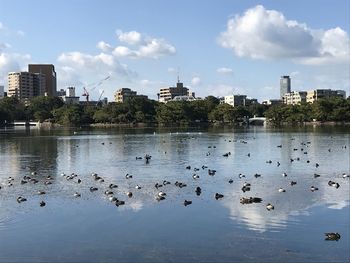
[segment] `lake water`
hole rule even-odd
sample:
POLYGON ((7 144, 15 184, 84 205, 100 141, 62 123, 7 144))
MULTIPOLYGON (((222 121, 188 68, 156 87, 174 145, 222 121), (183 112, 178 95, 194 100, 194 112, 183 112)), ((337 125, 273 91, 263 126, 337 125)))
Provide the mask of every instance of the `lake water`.
POLYGON ((272 129, 261 127, 199 130, 195 129, 168 130, 162 129, 57 130, 53 131, 31 130, 0 130, 0 262, 274 262, 350 262, 350 240, 349 178, 343 178, 343 173, 350 174, 350 127, 308 127, 289 129, 272 129), (125 201, 125 205, 117 206, 103 193, 110 189, 118 199, 125 201), (240 204, 240 197, 261 197, 262 203, 240 204), (325 241, 325 232, 338 232, 342 237, 337 241, 325 241), (34 177, 37 181, 20 184, 24 176, 34 177), (166 193, 165 200, 157 201, 155 197, 161 191, 166 193), (244 182, 251 183, 250 191, 242 192, 244 182), (79 175, 68 181, 62 173, 69 175, 73 173, 79 175), (92 172, 103 178, 104 182, 93 180, 92 172), (164 180, 172 183, 156 189, 155 183, 162 184, 164 180), (144 159, 135 159, 147 155, 153 156, 148 164, 144 159), (327 185, 330 180, 340 184, 339 188, 327 185), (269 203, 274 204, 274 210, 268 211, 265 206, 269 203), (20 195, 28 200, 20 203, 15 200, 20 195), (215 193, 224 194, 223 198, 215 200, 215 193), (208 175, 208 169, 216 170, 215 176, 208 175), (194 191, 198 185, 202 190, 200 196, 194 191), (118 188, 108 189, 110 183, 117 184, 118 188), (186 187, 175 186, 176 181, 184 183, 186 187), (192 204, 184 207, 184 200, 191 200, 192 204), (91 186, 98 187, 98 191, 90 192, 91 186), (134 194, 130 199, 126 194, 129 190, 134 194), (318 187, 318 191, 310 191, 311 186, 318 187), (130 174, 134 178, 126 179, 125 174, 130 174), (39 195, 37 191, 46 191, 45 195, 39 195), (284 188, 285 192, 278 192, 279 187, 284 188), (42 201, 47 204, 42 207, 38 204, 42 201), (193 174, 199 175, 198 179, 193 179, 193 174), (290 181, 298 182, 291 187, 290 181), (82 197, 75 197, 76 191, 82 197), (52 181, 49 186, 44 181, 52 181))

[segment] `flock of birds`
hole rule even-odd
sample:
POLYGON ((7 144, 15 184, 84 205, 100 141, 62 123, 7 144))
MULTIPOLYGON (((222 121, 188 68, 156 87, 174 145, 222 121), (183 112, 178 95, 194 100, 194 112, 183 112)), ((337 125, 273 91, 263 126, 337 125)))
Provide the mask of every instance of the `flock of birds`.
MULTIPOLYGON (((53 183, 54 179, 52 176, 46 176, 43 180, 38 178, 38 172, 34 171, 29 175, 31 176, 25 175, 17 182, 14 177, 8 177, 6 181, 0 184, 0 190, 5 187, 12 187, 16 184, 24 185, 27 184, 36 184, 40 182, 45 185, 49 185, 53 183)), ((118 188, 118 184, 110 183, 106 186, 105 178, 102 177, 96 173, 92 173, 91 176, 94 181, 100 183, 101 186, 105 187, 104 194, 110 202, 114 203, 117 207, 125 205, 126 201, 119 199, 114 191, 118 188)), ((165 200, 167 195, 166 192, 159 190, 172 183, 164 179, 162 182, 156 182, 154 186, 158 192, 155 196, 155 200, 160 201, 165 200)), ((184 168, 193 172, 192 177, 195 181, 201 177, 196 173, 201 170, 207 170, 209 176, 213 176, 216 174, 216 170, 207 168, 209 167, 204 164, 201 168, 195 167, 193 168, 189 165, 184 168)), ((247 204, 260 203, 263 201, 261 197, 241 197, 239 201, 243 205, 247 204)), ((67 174, 63 173, 60 175, 68 181, 73 181, 78 184, 82 184, 82 179, 75 173, 67 174)), ((338 241, 341 237, 339 233, 330 232, 325 234, 325 240, 338 241)), ((139 160, 145 160, 145 164, 149 164, 152 156, 147 153, 144 157, 138 156, 134 159, 139 160)), ((251 183, 244 182, 241 189, 243 193, 247 192, 251 190, 251 183)), ((337 189, 340 187, 340 183, 330 180, 329 179, 328 185, 337 189)), ((173 183, 177 187, 182 188, 187 186, 187 184, 183 182, 177 181, 173 183)), ((16 200, 19 203, 27 202, 27 198, 23 196, 18 196, 16 200)), ((269 211, 274 210, 275 206, 271 203, 266 203, 265 207, 269 211)), ((224 194, 220 193, 215 193, 213 197, 217 200, 224 198, 224 194)), ((194 191, 198 197, 202 192, 201 187, 197 186, 194 191)), ((95 186, 90 186, 88 191, 93 192, 99 191, 99 188, 95 186)), ((185 199, 182 205, 187 206, 192 204, 192 200, 185 199)), ((125 196, 128 198, 133 198, 133 191, 127 191, 125 196)), ((126 174, 125 177, 126 180, 134 178, 132 174, 126 174)), ((45 191, 40 190, 36 194, 41 196, 46 195, 45 191)), ((39 204, 40 208, 47 205, 43 199, 39 204)), ((277 192, 281 193, 286 192, 285 188, 280 187, 277 192)), ((76 198, 81 197, 81 193, 77 192, 72 194, 76 198)), ((291 158, 289 162, 300 161, 299 157, 295 158, 291 158)), ((313 185, 309 189, 313 192, 319 189, 313 185)), ((224 157, 229 157, 232 152, 228 152, 221 155, 224 157)), ((342 178, 349 178, 350 174, 343 173, 342 178)), ((138 191, 143 187, 137 184, 134 188, 138 191)), ((241 172, 238 176, 240 179, 246 177, 241 172)), ((261 177, 261 174, 256 173, 253 177, 257 178, 261 177)), ((290 181, 291 186, 296 185, 297 181, 290 181)), ((313 178, 317 178, 322 175, 315 173, 313 178)), ((229 178, 228 183, 231 184, 235 181, 229 178)), ((272 164, 272 160, 267 160, 266 164, 272 164)), ((308 153, 301 147, 301 151, 305 154, 308 153)), ((287 177, 286 172, 282 173, 282 177, 287 177)), ((307 146, 310 142, 303 143, 302 146, 307 146)), ((319 163, 315 163, 315 168, 319 167, 319 163)), ((208 146, 208 148, 216 148, 216 146, 208 146)), ((207 152, 206 156, 210 156, 210 152, 207 152)), ((277 148, 282 148, 282 145, 278 145, 277 148)), ((280 166, 280 162, 277 161, 277 166, 280 166)), ((250 158, 250 152, 246 155, 250 158)), ((295 148, 292 150, 296 151, 299 149, 295 148)), ((241 143, 248 143, 242 140, 241 143)), ((308 159, 306 163, 311 163, 308 159)), ((342 148, 346 148, 346 146, 342 146, 342 148)), ((329 153, 332 149, 328 149, 329 153)))

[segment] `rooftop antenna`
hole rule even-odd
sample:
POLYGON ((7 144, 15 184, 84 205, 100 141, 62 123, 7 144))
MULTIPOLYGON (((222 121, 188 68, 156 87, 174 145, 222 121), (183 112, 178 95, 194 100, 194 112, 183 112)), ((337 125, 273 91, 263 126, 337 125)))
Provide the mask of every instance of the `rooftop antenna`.
POLYGON ((179 72, 179 68, 178 66, 177 73, 177 83, 180 83, 179 72))

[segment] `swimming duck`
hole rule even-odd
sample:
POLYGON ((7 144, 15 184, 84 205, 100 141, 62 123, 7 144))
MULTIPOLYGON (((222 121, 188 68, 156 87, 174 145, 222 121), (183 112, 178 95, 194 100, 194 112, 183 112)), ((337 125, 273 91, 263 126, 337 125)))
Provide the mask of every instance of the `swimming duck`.
POLYGON ((155 185, 155 189, 156 187, 157 189, 164 186, 163 185, 163 184, 156 183, 155 185))
POLYGON ((192 204, 192 201, 188 200, 184 200, 184 206, 188 206, 188 205, 192 204))
POLYGON ((141 189, 141 186, 137 185, 136 184, 135 189, 141 189))
POLYGON ((315 165, 316 168, 320 166, 319 165, 317 162, 315 165))
POLYGON ((118 208, 118 206, 126 204, 125 203, 125 201, 120 200, 116 200, 118 201, 115 201, 115 204, 118 208))
POLYGON ((269 202, 266 206, 266 209, 269 210, 267 211, 274 210, 274 206, 271 204, 269 202))
POLYGON ((45 181, 45 183, 43 184, 47 185, 51 185, 53 183, 50 181, 45 181))
POLYGON ((282 174, 283 177, 287 177, 287 175, 285 172, 283 173, 282 174))
POLYGON ((83 181, 80 179, 78 179, 77 182, 79 184, 83 181))
POLYGON ((256 178, 261 177, 261 174, 256 174, 258 173, 254 174, 255 179, 256 178))
POLYGON ((130 199, 133 195, 132 192, 127 192, 127 195, 130 199))
POLYGON ((244 182, 243 187, 250 187, 252 185, 250 183, 244 182))
POLYGON ((43 195, 47 193, 44 191, 38 191, 37 194, 39 195, 43 195))
POLYGON ((47 204, 43 201, 40 202, 40 207, 43 207, 47 204))
POLYGON ((312 192, 317 191, 319 189, 317 187, 311 186, 310 189, 312 192))
POLYGON ((349 174, 343 173, 342 176, 344 178, 349 178, 350 176, 349 174))
POLYGON ((127 179, 131 179, 133 176, 129 174, 126 174, 125 177, 127 179))
POLYGON ((200 178, 199 175, 195 174, 194 173, 192 177, 194 178, 192 179, 199 179, 200 178))
POLYGON ((160 197, 162 197, 166 196, 166 193, 161 191, 161 192, 158 193, 159 198, 160 197))
POLYGON ((216 171, 217 170, 214 170, 208 169, 208 175, 213 176, 215 175, 216 171))
POLYGON ((110 189, 117 188, 118 188, 118 185, 111 183, 109 186, 110 189))
POLYGON ((283 193, 281 192, 286 192, 286 190, 282 188, 280 188, 279 187, 278 192, 283 193))
POLYGON ((241 173, 239 174, 239 178, 241 178, 245 177, 245 175, 241 173))
POLYGON ((216 193, 214 197, 215 197, 216 200, 223 198, 225 196, 222 194, 216 193))
POLYGON ((75 192, 73 196, 76 197, 81 197, 81 194, 77 192, 75 192))
POLYGON ((291 181, 290 184, 292 186, 298 183, 295 181, 291 181))
POLYGON ((277 166, 280 166, 280 162, 278 160, 277 162, 277 166))
POLYGON ((158 201, 165 200, 165 197, 163 196, 158 196, 157 194, 156 199, 158 201))
POLYGON ((328 184, 330 186, 334 186, 332 187, 339 188, 340 187, 339 183, 337 183, 333 181, 329 181, 328 184))
POLYGON ((202 165, 202 168, 203 170, 208 168, 208 166, 202 165))
POLYGON ((108 196, 110 195, 113 195, 113 192, 109 190, 107 190, 103 193, 108 196))
POLYGON ((229 181, 228 181, 231 185, 233 183, 233 179, 229 179, 229 181))
POLYGON ((37 175, 37 173, 38 172, 34 171, 32 172, 31 173, 32 177, 33 176, 37 175))
POLYGON ((191 166, 186 166, 186 169, 190 170, 191 168, 191 166))
POLYGON ((314 173, 314 178, 316 178, 320 177, 320 174, 314 173))
POLYGON ((18 197, 17 198, 17 202, 19 203, 27 201, 27 199, 21 196, 20 196, 18 197))
POLYGON ((91 192, 97 191, 99 189, 96 187, 90 187, 89 191, 90 189, 90 193, 91 192))
POLYGON ((273 161, 270 160, 266 161, 266 163, 271 164, 272 162, 273 161))
POLYGON ((142 157, 136 157, 136 160, 142 160, 142 157))
POLYGON ((164 180, 163 183, 163 185, 167 185, 172 184, 168 181, 164 180))
POLYGON ((116 202, 118 199, 114 196, 109 196, 108 198, 110 202, 116 202))
POLYGON ((196 187, 195 191, 198 196, 201 194, 201 188, 200 187, 196 187))
POLYGON ((21 183, 22 185, 28 183, 27 181, 23 180, 21 180, 21 183))
POLYGON ((330 241, 338 241, 341 237, 339 233, 334 233, 330 232, 332 233, 325 233, 325 240, 330 241))

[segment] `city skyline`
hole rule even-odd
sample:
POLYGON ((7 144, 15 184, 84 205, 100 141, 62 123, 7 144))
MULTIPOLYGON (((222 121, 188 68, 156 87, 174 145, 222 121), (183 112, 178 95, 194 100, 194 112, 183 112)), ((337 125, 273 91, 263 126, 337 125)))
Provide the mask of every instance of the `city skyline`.
POLYGON ((178 73, 181 81, 199 97, 210 95, 224 96, 234 93, 246 94, 260 101, 271 98, 279 98, 280 85, 279 80, 281 75, 290 75, 292 79, 292 90, 309 90, 318 88, 339 89, 349 92, 349 13, 350 5, 348 1, 312 1, 294 3, 289 1, 245 1, 239 2, 223 1, 219 3, 211 1, 201 3, 184 1, 168 2, 155 0, 150 2, 134 1, 63 1, 52 3, 37 1, 35 5, 22 1, 0 0, 0 85, 7 87, 7 73, 11 71, 26 71, 27 64, 54 64, 57 74, 57 90, 75 85, 77 96, 82 96, 83 87, 99 81, 107 76, 112 77, 91 93, 92 98, 97 98, 102 89, 109 100, 113 100, 114 92, 120 88, 130 88, 155 100, 160 88, 172 86, 176 83, 178 73), (19 5, 23 7, 14 11, 13 6, 19 5), (44 10, 55 10, 50 13, 44 10))

